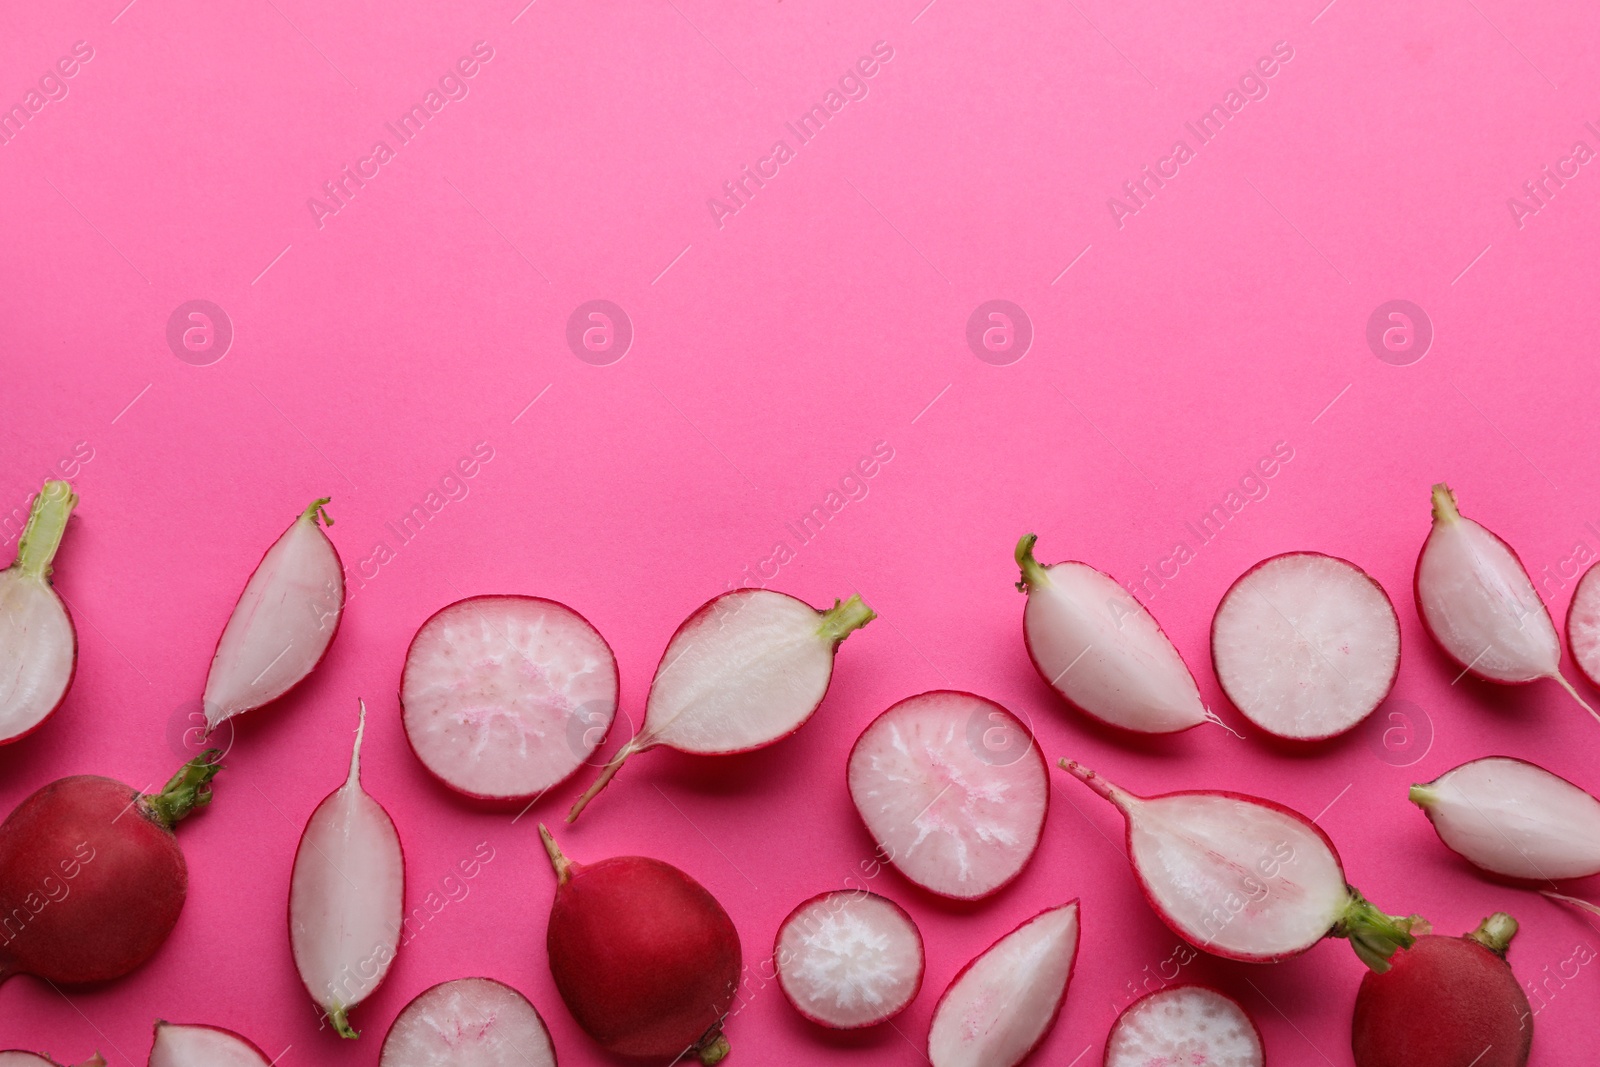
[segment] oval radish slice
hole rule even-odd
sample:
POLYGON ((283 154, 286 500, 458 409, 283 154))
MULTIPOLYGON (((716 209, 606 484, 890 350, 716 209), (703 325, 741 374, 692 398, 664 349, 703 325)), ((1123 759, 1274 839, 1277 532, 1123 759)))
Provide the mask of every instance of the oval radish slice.
POLYGON ((21 535, 15 560, 0 576, 0 745, 19 740, 39 727, 64 700, 75 673, 77 646, 75 630, 67 609, 49 582, 53 560, 78 497, 65 481, 46 481, 32 503, 29 517, 21 535))
POLYGON ((936 691, 907 698, 885 711, 862 732, 849 757, 847 775, 850 792, 864 823, 889 861, 913 881, 941 896, 974 900, 998 890, 1021 872, 1037 846, 1048 805, 1048 774, 1040 751, 1028 728, 1000 704, 966 692, 936 691))
POLYGON ((554 601, 527 596, 495 595, 469 598, 447 606, 428 619, 414 637, 407 654, 400 694, 405 730, 414 753, 437 778, 460 793, 483 799, 529 800, 571 776, 603 742, 616 713, 619 681, 615 655, 596 629, 575 611, 554 601))
POLYGON ((505 984, 486 978, 464 978, 435 985, 412 1000, 392 1024, 382 1046, 378 1067, 556 1067, 556 1056, 543 1019, 523 995, 505 984))
POLYGON ((204 689, 203 705, 210 727, 281 697, 307 677, 322 660, 337 631, 346 597, 342 563, 321 525, 333 523, 322 509, 330 497, 314 501, 268 550, 249 579, 219 639, 204 689))
POLYGON ((915 922, 901 907, 883 897, 864 891, 834 891, 811 898, 792 911, 778 931, 774 950, 775 966, 783 991, 798 1012, 812 1021, 838 1030, 876 1025, 899 1014, 915 997, 920 987, 924 965, 923 943, 915 922))
POLYGON ((1566 621, 1567 638, 1570 651, 1580 670, 1591 686, 1600 687, 1600 564, 1589 568, 1580 580, 1570 603, 1566 621))
POLYGON ((1252 1020, 1234 1000, 1213 990, 1198 986, 1176 986, 1156 991, 1137 1000, 1122 1012, 1111 1030, 1104 1058, 1104 1067, 1173 1067, 1177 1065, 1203 1064, 1207 1067, 1263 1067, 1265 1061, 1261 1038, 1252 1020))
POLYGON ((236 1033, 222 1028, 203 1025, 182 1025, 159 1022, 155 1025, 155 1036, 148 1067, 271 1067, 268 1058, 253 1044, 236 1033))
POLYGON ((1076 900, 1029 919, 973 960, 952 980, 935 1009, 928 1041, 928 1057, 934 1067, 1014 1067, 1040 1044, 1058 1017, 1074 967, 1079 937, 1079 906, 1076 900))
POLYGON ((1211 648, 1218 679, 1230 700, 1245 716, 1268 733, 1295 740, 1320 740, 1344 733, 1365 719, 1387 697, 1399 669, 1400 633, 1397 615, 1382 587, 1358 567, 1342 559, 1314 552, 1296 552, 1268 558, 1242 575, 1223 597, 1212 622, 1211 648))

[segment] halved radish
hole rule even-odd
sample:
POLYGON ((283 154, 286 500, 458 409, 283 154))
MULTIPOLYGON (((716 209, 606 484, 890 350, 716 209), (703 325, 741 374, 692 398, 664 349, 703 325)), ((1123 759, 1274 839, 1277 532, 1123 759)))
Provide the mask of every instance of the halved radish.
POLYGON ((1260 1034, 1252 1020, 1236 1001, 1214 990, 1197 985, 1181 985, 1158 990, 1135 1001, 1120 1014, 1109 1035, 1104 1056, 1104 1067, 1175 1067, 1193 1065, 1209 1067, 1263 1067, 1265 1060, 1260 1034))
POLYGON ((846 890, 822 893, 797 906, 779 928, 774 947, 775 968, 784 993, 796 1010, 812 1021, 834 1029, 851 1029, 878 1024, 899 1014, 916 996, 923 976, 924 952, 920 932, 909 914, 893 902, 870 892, 846 890))
POLYGON ((1362 570, 1345 560, 1315 552, 1295 552, 1272 557, 1255 565, 1233 584, 1221 601, 1212 623, 1211 650, 1218 679, 1228 697, 1248 719, 1269 733, 1293 740, 1321 740, 1346 732, 1366 718, 1386 698, 1397 675, 1400 661, 1400 632, 1397 614, 1382 587, 1362 570))
POLYGON ((397 951, 404 918, 404 860, 398 832, 384 808, 361 788, 360 753, 366 718, 363 702, 347 782, 318 804, 303 833, 292 871, 289 907, 289 929, 293 956, 303 984, 338 1033, 347 1039, 359 1036, 348 1022, 348 1012, 374 992, 384 979, 397 951))
POLYGON ((1077 901, 1044 911, 1023 923, 965 966, 952 981, 935 1008, 928 1040, 928 1057, 934 1067, 1012 1067, 1031 1053, 1043 1040, 1057 1018, 1073 972, 1079 939, 1079 906, 1077 901))
POLYGON ((77 646, 75 629, 67 609, 50 584, 51 565, 78 497, 66 481, 46 481, 34 499, 11 566, 0 573, 0 745, 16 741, 37 729, 64 700, 75 673, 77 646))
POLYGON ((554 1049, 543 1019, 524 996, 507 985, 488 978, 465 978, 441 983, 421 993, 406 1006, 392 1024, 382 1046, 378 1067, 557 1067, 554 1049))
POLYGON ((400 694, 405 731, 414 753, 429 771, 451 788, 478 799, 525 800, 539 795, 572 775, 603 742, 616 713, 619 680, 615 655, 596 629, 575 611, 557 602, 528 596, 490 595, 459 600, 435 613, 418 630, 407 653, 400 694))
POLYGON ((271 1067, 268 1057, 254 1044, 232 1031, 208 1025, 186 1025, 157 1022, 154 1029, 154 1041, 148 1063, 150 1067, 271 1067))
POLYGON ((847 778, 853 802, 884 856, 911 880, 940 895, 972 900, 993 893, 1018 875, 1036 850, 1048 805, 1048 775, 1042 755, 1029 729, 1001 705, 968 692, 934 691, 901 700, 868 725, 855 743, 848 761, 847 778))
MULTIPOLYGON (((0 1050, 0 1067, 63 1067, 50 1058, 39 1054, 17 1050, 0 1050)), ((106 1061, 97 1053, 89 1060, 85 1061, 78 1067, 106 1067, 106 1061)))
POLYGON ((791 596, 766 589, 742 588, 713 598, 684 621, 669 642, 651 685, 642 729, 623 746, 567 814, 572 823, 632 755, 660 745, 694 754, 730 754, 765 747, 791 734, 808 720, 822 701, 830 683, 836 649, 847 636, 877 616, 856 594, 822 612, 791 596))
POLYGON ((329 498, 315 500, 269 548, 248 581, 220 637, 206 682, 203 703, 209 727, 278 699, 306 678, 323 658, 338 629, 345 600, 343 568, 337 552, 321 526, 333 524, 323 509, 329 498))
POLYGON ((1594 565, 1586 571, 1575 589, 1566 618, 1566 627, 1569 649, 1579 669, 1590 685, 1600 688, 1600 565, 1594 565))

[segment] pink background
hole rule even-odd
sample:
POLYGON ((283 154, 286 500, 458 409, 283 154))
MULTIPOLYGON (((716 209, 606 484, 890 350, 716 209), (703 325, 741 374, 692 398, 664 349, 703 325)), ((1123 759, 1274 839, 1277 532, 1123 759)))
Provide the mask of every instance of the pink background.
MULTIPOLYGON (((1563 613, 1577 564, 1600 551, 1600 479, 1594 463, 1597 177, 1585 167, 1522 225, 1506 202, 1600 125, 1600 13, 1592 5, 1453 0, 1226 5, 998 4, 800 0, 728 8, 701 0, 438 4, 75 0, 0 12, 0 104, 18 101, 81 39, 94 55, 1 151, 4 377, 0 513, 21 506, 59 461, 83 495, 56 573, 80 629, 80 668, 68 702, 38 735, 0 752, 0 810, 57 776, 90 771, 154 785, 180 762, 170 736, 198 696, 217 634, 258 555, 312 497, 326 495, 354 595, 330 659, 302 691, 242 725, 212 806, 180 829, 194 881, 179 929, 150 965, 113 987, 60 994, 26 977, 0 987, 0 1044, 142 1065, 155 1017, 237 1028, 286 1066, 374 1063, 385 1028, 410 997, 439 980, 486 973, 523 989, 545 1016, 564 1064, 614 1063, 573 1025, 554 990, 541 947, 552 882, 531 823, 472 808, 433 785, 405 746, 394 696, 407 639, 430 612, 472 592, 524 592, 560 599, 591 618, 619 654, 625 711, 637 719, 661 647, 686 613, 790 546, 773 586, 820 605, 858 589, 883 617, 843 646, 832 692, 811 725, 779 746, 739 759, 641 756, 563 840, 577 859, 640 851, 681 865, 724 901, 756 966, 794 903, 845 881, 873 850, 844 789, 844 758, 858 730, 897 698, 948 685, 994 697, 1031 721, 1049 758, 1072 754, 1137 791, 1213 786, 1264 794, 1321 819, 1366 895, 1458 934, 1501 907, 1524 921, 1511 958, 1524 981, 1545 981, 1533 1062, 1570 1065, 1592 1042, 1593 967, 1560 985, 1552 975, 1597 930, 1528 891, 1489 884, 1440 846, 1404 788, 1485 753, 1521 754, 1595 789, 1600 730, 1551 684, 1506 691, 1463 680, 1422 635, 1409 589, 1433 480, 1451 481, 1467 511, 1509 539, 1563 613), (1157 566, 1280 440, 1294 458, 1162 587, 1143 594, 1228 722, 1206 649, 1210 613, 1232 579, 1261 556, 1304 547, 1351 557, 1386 585, 1402 617, 1405 657, 1392 704, 1357 734, 1302 754, 1209 728, 1142 745, 1095 731, 1056 702, 1024 656, 1011 545, 1036 529, 1044 559, 1084 558, 1125 579, 1157 566), (300 826, 343 774, 358 695, 372 708, 365 781, 401 826, 414 907, 484 841, 496 858, 403 949, 384 989, 355 1014, 367 1037, 345 1044, 324 1030, 294 975, 284 928, 285 887, 300 826), (480 40, 494 58, 321 229, 307 204, 480 40), (1156 162, 1280 40, 1294 52, 1251 101, 1120 229, 1107 200, 1156 162), (996 297, 1020 304, 1037 334, 1026 357, 1005 367, 979 361, 964 340, 972 309, 996 297), (622 361, 595 367, 566 347, 567 316, 594 297, 622 305, 637 335, 622 361), (224 307, 237 335, 223 360, 194 367, 167 348, 168 315, 196 297, 224 307), (1368 315, 1395 297, 1425 308, 1437 335, 1421 362, 1391 366, 1366 345, 1368 315), (808 145, 785 130, 881 40, 894 55, 808 145), (882 440, 894 456, 809 544, 786 530, 882 440), (481 441, 494 456, 409 544, 387 529, 481 441), (782 137, 795 156, 720 229, 706 202, 782 137), (1381 740, 1392 711, 1412 730, 1381 740)), ((1067 1005, 1037 1062, 1095 1064, 1116 1011, 1177 944, 1137 895, 1112 810, 1058 772, 1041 849, 1016 883, 975 908, 936 901, 889 872, 873 884, 914 912, 930 950, 924 991, 894 1026, 843 1038, 805 1024, 760 980, 729 1029, 736 1063, 918 1063, 938 992, 969 957, 1038 909, 1081 897, 1084 939, 1067 1005)), ((1241 998, 1277 1064, 1348 1064, 1349 1012, 1363 968, 1345 945, 1331 942, 1277 967, 1197 961, 1182 969, 1241 998)), ((555 821, 583 780, 543 800, 531 815, 555 821)))

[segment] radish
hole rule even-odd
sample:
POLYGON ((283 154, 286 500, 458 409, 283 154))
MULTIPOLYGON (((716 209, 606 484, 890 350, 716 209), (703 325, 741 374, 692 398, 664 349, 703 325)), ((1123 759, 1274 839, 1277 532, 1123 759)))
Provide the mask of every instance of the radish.
POLYGON ((404 858, 397 830, 386 810, 363 789, 360 782, 360 754, 365 724, 365 707, 362 701, 347 781, 319 804, 305 827, 293 865, 288 914, 292 953, 303 984, 341 1038, 360 1036, 349 1024, 348 1012, 378 989, 394 959, 404 920, 404 858))
POLYGON ((254 1044, 230 1030, 206 1025, 179 1025, 159 1021, 155 1026, 155 1036, 148 1067, 270 1067, 268 1057, 254 1044))
POLYGON ((837 647, 851 633, 877 616, 856 594, 827 611, 818 611, 796 598, 770 590, 743 588, 713 598, 682 623, 666 648, 649 690, 643 727, 618 752, 569 812, 566 820, 571 824, 633 754, 661 745, 694 754, 731 754, 765 747, 793 733, 816 711, 829 687, 837 647))
POLYGON ((1355 1001, 1351 1043, 1356 1067, 1520 1067, 1529 1061, 1533 1014, 1525 994, 1506 959, 1507 949, 1519 926, 1510 915, 1495 912, 1472 933, 1461 937, 1423 935, 1409 948, 1395 954, 1388 972, 1365 974, 1355 1001))
POLYGON ((522 994, 500 982, 485 978, 464 978, 436 985, 414 998, 393 1022, 382 1046, 378 1067, 556 1067, 557 1061, 551 1039, 540 1015, 522 994))
POLYGON ((52 563, 78 498, 66 481, 46 481, 34 499, 12 565, 0 573, 0 684, 0 745, 16 741, 38 728, 64 700, 74 676, 77 657, 76 633, 70 615, 51 583, 52 563))
POLYGON ((130 973, 156 951, 175 925, 187 894, 187 867, 172 830, 179 821, 211 800, 209 781, 218 772, 213 749, 184 765, 159 793, 147 794, 110 779, 93 776, 68 777, 48 784, 23 801, 0 826, 0 981, 22 972, 60 985, 107 981, 130 973))
POLYGON ((343 568, 337 552, 321 526, 333 524, 323 508, 330 498, 315 500, 268 550, 248 581, 219 639, 204 689, 203 704, 210 729, 236 715, 255 709, 279 698, 305 679, 322 660, 338 629, 345 600, 343 568))
POLYGON ((569 778, 603 742, 615 715, 619 682, 615 656, 600 634, 578 612, 556 602, 533 596, 477 596, 451 604, 430 617, 416 633, 407 654, 400 694, 405 731, 414 752, 432 774, 456 791, 481 799, 528 800, 569 778))
POLYGON ((1460 765, 1429 783, 1412 785, 1408 798, 1424 810, 1444 845, 1481 869, 1511 878, 1542 880, 1578 878, 1600 873, 1600 801, 1574 784, 1534 764, 1510 757, 1486 757, 1460 765))
POLYGON ((1342 559, 1314 552, 1295 552, 1272 557, 1255 565, 1235 582, 1221 601, 1212 622, 1211 652, 1218 679, 1231 702, 1258 727, 1278 737, 1305 741, 1326 739, 1348 731, 1367 717, 1387 696, 1399 671, 1400 635, 1398 616, 1382 587, 1358 567, 1342 559))
POLYGON ((1348 885, 1336 849, 1321 829, 1301 814, 1269 800, 1225 791, 1187 791, 1139 798, 1081 765, 1064 759, 1058 764, 1117 807, 1125 817, 1128 858, 1150 905, 1169 927, 1196 947, 1225 958, 1251 962, 1273 962, 1300 954, 1327 936, 1346 937, 1367 967, 1382 972, 1395 949, 1412 944, 1412 931, 1426 926, 1420 917, 1399 918, 1382 913, 1348 885))
POLYGON ((807 1019, 833 1029, 851 1029, 879 1024, 899 1014, 915 997, 921 985, 924 966, 923 940, 914 921, 901 907, 883 897, 864 891, 835 891, 817 895, 795 908, 779 928, 774 947, 774 964, 783 992, 797 1011, 807 1019))
MULTIPOLYGON (((17 1050, 0 1050, 0 1067, 63 1067, 53 1060, 43 1055, 17 1050)), ((106 1060, 97 1054, 78 1067, 106 1067, 106 1060)))
POLYGON ((1049 800, 1048 771, 1029 729, 1001 705, 967 692, 935 691, 903 699, 876 718, 859 736, 848 759, 847 778, 852 800, 883 855, 909 879, 940 896, 974 900, 997 891, 1020 873, 1037 848, 1049 800))
POLYGON ((1591 566, 1580 580, 1571 600, 1566 620, 1567 637, 1569 648, 1580 671, 1591 686, 1600 687, 1600 566, 1591 566))
POLYGON ((1518 685, 1549 677, 1599 720, 1600 714, 1590 707, 1559 671, 1560 645, 1555 626, 1516 553, 1506 542, 1480 524, 1460 514, 1452 491, 1442 482, 1432 487, 1433 526, 1420 554, 1415 571, 1414 592, 1422 622, 1439 646, 1466 672, 1490 682, 1518 685))
POLYGON ((552 975, 562 999, 581 1028, 609 1052, 676 1061, 691 1054, 708 1067, 723 1060, 730 1048, 722 1029, 741 974, 741 945, 731 918, 710 893, 681 870, 658 860, 635 856, 613 857, 590 865, 568 861, 544 825, 539 833, 558 879, 547 930, 547 953, 552 975))
POLYGON ((1140 998, 1123 1011, 1111 1029, 1104 1056, 1104 1067, 1174 1067, 1178 1065, 1204 1064, 1208 1067, 1264 1067, 1265 1057, 1260 1035, 1252 1020, 1235 1000, 1214 990, 1196 985, 1181 985, 1161 989, 1140 998))
POLYGON ((1014 929, 966 965, 951 982, 935 1008, 928 1040, 928 1058, 934 1067, 1012 1067, 1030 1054, 1043 1040, 1057 1018, 1073 972, 1079 938, 1079 908, 1077 900, 1040 913, 1014 929))

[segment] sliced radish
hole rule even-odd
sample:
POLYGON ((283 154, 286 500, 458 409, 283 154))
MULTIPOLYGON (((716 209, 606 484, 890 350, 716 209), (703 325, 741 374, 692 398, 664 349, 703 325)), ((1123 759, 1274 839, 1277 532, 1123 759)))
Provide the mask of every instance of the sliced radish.
POLYGON ((1074 967, 1079 938, 1079 906, 1076 900, 1032 917, 973 960, 952 980, 935 1009, 928 1040, 928 1057, 934 1067, 1014 1067, 1043 1041, 1059 1014, 1074 967))
POLYGON ((293 866, 289 906, 289 926, 292 951, 303 984, 341 1037, 356 1038, 347 1014, 381 985, 396 954, 404 918, 404 861, 397 829, 384 808, 361 788, 360 753, 366 718, 363 702, 347 782, 320 803, 305 827, 293 866))
POLYGON ((495 595, 469 598, 447 606, 428 619, 414 637, 407 654, 400 694, 405 729, 413 751, 433 775, 458 792, 484 799, 530 799, 569 778, 603 742, 616 713, 619 680, 615 655, 596 629, 575 611, 554 601, 527 596, 495 595))
MULTIPOLYGON (((39 1054, 17 1050, 0 1050, 0 1067, 61 1067, 56 1061, 39 1054)), ((91 1058, 78 1067, 106 1067, 106 1061, 97 1053, 91 1058)))
POLYGON ((1206 987, 1186 985, 1162 989, 1140 998, 1123 1011, 1112 1028, 1105 1051, 1103 1067, 1186 1067, 1193 1064, 1208 1067, 1263 1067, 1265 1060, 1260 1035, 1252 1020, 1233 999, 1206 987))
POLYGON ((770 590, 741 588, 712 599, 682 623, 665 650, 650 688, 643 727, 615 756, 567 814, 570 824, 634 754, 660 745, 694 754, 727 754, 765 747, 793 733, 816 711, 829 687, 837 647, 851 633, 877 616, 856 594, 827 611, 819 611, 791 596, 770 590))
POLYGON ((0 573, 0 745, 16 741, 37 729, 64 700, 75 673, 77 646, 75 629, 66 608, 50 584, 53 560, 78 497, 65 481, 46 481, 34 499, 11 566, 0 573))
POLYGON ((1600 687, 1600 564, 1589 568, 1580 580, 1570 603, 1566 621, 1567 638, 1570 651, 1580 671, 1592 686, 1600 687))
POLYGON ((883 897, 864 891, 834 891, 811 898, 792 911, 778 931, 773 953, 782 990, 796 1010, 812 1021, 837 1030, 873 1026, 897 1015, 914 999, 921 985, 924 965, 923 941, 915 922, 901 907, 883 897))
POLYGON ((488 978, 463 978, 434 986, 413 999, 393 1022, 382 1046, 378 1067, 555 1067, 557 1059, 543 1019, 524 996, 507 985, 488 978))
POLYGON ((1255 565, 1235 582, 1223 598, 1212 621, 1211 650, 1218 679, 1231 702, 1256 725, 1276 736, 1298 740, 1320 740, 1344 733, 1365 719, 1387 697, 1400 667, 1400 633, 1397 614, 1382 587, 1359 568, 1345 560, 1315 552, 1298 552, 1275 556, 1255 565))
POLYGON ((219 639, 204 690, 203 703, 210 727, 281 697, 307 677, 321 661, 338 630, 345 599, 343 568, 337 552, 321 526, 333 524, 323 509, 329 498, 315 500, 268 550, 247 583, 219 639))
POLYGON ((155 1026, 155 1036, 148 1067, 271 1067, 267 1056, 251 1042, 230 1030, 206 1025, 183 1025, 159 1022, 155 1026))
POLYGON ((846 779, 858 812, 886 858, 913 881, 938 894, 962 900, 983 897, 1006 885, 1023 869, 1037 846, 1048 805, 1048 777, 1043 758, 1028 728, 1001 705, 973 694, 953 691, 933 691, 908 698, 887 709, 862 732, 849 757, 846 779))

